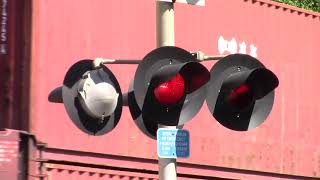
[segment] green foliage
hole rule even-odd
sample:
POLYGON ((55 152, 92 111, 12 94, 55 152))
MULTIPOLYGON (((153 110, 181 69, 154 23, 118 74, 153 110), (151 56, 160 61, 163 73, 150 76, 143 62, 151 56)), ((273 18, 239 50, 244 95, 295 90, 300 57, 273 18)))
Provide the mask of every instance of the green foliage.
POLYGON ((284 3, 290 5, 295 6, 306 9, 311 10, 318 12, 320 12, 320 0, 275 0, 273 1, 284 3))

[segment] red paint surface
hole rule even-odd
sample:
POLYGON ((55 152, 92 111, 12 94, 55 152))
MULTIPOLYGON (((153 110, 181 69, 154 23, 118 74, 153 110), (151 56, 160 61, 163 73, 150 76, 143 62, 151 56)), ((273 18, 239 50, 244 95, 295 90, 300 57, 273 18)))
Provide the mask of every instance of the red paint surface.
POLYGON ((66 177, 70 179, 85 180, 89 180, 87 179, 94 180, 110 180, 108 179, 117 180, 156 180, 158 175, 150 174, 136 173, 119 171, 113 170, 103 170, 95 168, 82 168, 70 166, 59 165, 51 164, 47 164, 46 166, 47 174, 47 178, 50 179, 65 179, 66 177))
POLYGON ((8 179, 17 180, 22 178, 25 177, 24 174, 26 172, 22 172, 22 161, 21 163, 22 154, 19 150, 19 143, 20 139, 19 134, 13 131, 0 131, 0 175, 1 179, 8 179))
MULTIPOLYGON (((180 4, 175 5, 176 45, 191 51, 201 50, 209 54, 218 54, 218 40, 220 36, 229 41, 234 38, 238 44, 244 42, 248 45, 253 45, 258 48, 257 53, 259 59, 278 76, 280 84, 277 89, 273 110, 263 125, 249 132, 236 132, 226 129, 215 121, 205 104, 197 116, 184 127, 191 131, 191 156, 187 159, 179 159, 180 162, 216 167, 217 166, 266 172, 316 177, 320 177, 320 140, 318 136, 320 129, 320 109, 318 91, 320 73, 319 69, 320 15, 316 13, 310 14, 300 10, 268 1, 248 1, 236 0, 232 2, 207 0, 205 8, 180 4)), ((61 85, 66 72, 71 65, 81 59, 101 57, 107 58, 140 59, 155 47, 155 0, 126 1, 122 0, 76 0, 49 0, 47 1, 34 1, 33 10, 31 107, 31 131, 42 141, 48 143, 48 147, 115 155, 136 157, 148 159, 156 159, 156 141, 147 138, 135 125, 126 106, 123 111, 121 119, 117 127, 109 134, 102 136, 90 136, 78 130, 68 117, 62 104, 49 103, 46 98, 52 89, 61 85)), ((136 69, 136 65, 108 65, 112 70, 121 84, 122 91, 126 92, 136 69)), ((45 158, 79 161, 81 156, 74 156, 56 153, 44 153, 45 158)), ((258 179, 259 175, 241 174, 221 172, 227 177, 258 179)), ((82 160, 91 163, 109 163, 116 166, 115 162, 89 156, 82 160)), ((195 174, 211 174, 216 171, 201 167, 193 169, 195 174)), ((144 169, 155 169, 157 165, 145 164, 144 169)), ((203 63, 210 69, 214 62, 203 63)), ((180 172, 187 172, 188 168, 181 168, 180 172)), ((118 166, 132 166, 124 164, 118 166)), ((261 175, 261 179, 267 178, 261 175)))

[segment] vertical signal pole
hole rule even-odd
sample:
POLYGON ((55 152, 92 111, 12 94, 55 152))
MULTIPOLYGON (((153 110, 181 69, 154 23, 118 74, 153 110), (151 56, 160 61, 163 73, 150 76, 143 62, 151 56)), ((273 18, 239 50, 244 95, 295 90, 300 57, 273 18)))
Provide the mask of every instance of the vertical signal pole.
POLYGON ((173 3, 171 2, 165 2, 160 0, 156 0, 156 23, 157 43, 157 47, 166 46, 174 46, 174 10, 173 3))
MULTIPOLYGON (((173 2, 164 2, 160 0, 156 0, 156 25, 157 47, 166 46, 174 46, 174 9, 173 2)), ((176 164, 176 159, 174 158, 162 158, 158 157, 159 169, 159 179, 162 180, 175 180, 177 179, 176 164)), ((164 126, 159 124, 159 128, 177 128, 174 126, 164 126)))

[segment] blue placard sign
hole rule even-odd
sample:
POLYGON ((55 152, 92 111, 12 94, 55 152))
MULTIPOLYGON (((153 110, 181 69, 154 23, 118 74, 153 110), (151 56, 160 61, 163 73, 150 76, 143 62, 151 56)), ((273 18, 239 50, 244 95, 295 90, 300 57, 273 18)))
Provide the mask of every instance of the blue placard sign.
POLYGON ((159 157, 164 158, 175 158, 180 157, 185 158, 189 157, 190 153, 190 136, 189 131, 180 129, 159 128, 157 131, 157 152, 159 157))

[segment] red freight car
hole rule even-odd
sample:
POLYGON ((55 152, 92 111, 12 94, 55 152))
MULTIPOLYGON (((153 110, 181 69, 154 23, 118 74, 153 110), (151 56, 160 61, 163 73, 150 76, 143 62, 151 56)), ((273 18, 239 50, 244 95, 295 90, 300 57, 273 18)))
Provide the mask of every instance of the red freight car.
MULTIPOLYGON (((0 128, 9 128, 0 134, 0 178, 8 177, 8 171, 13 179, 29 177, 29 179, 128 179, 141 178, 150 179, 157 178, 157 165, 156 142, 143 134, 135 125, 126 106, 123 111, 121 119, 118 125, 112 132, 102 136, 89 136, 78 129, 70 120, 62 105, 49 103, 47 97, 51 90, 61 84, 68 68, 78 60, 97 57, 131 59, 141 59, 148 52, 156 47, 155 16, 155 0, 94 0, 55 0, 37 1, 1 0, 1 54, 0 69, 2 86, 0 96, 0 128), (20 156, 8 154, 9 151, 16 155, 17 145, 21 151, 20 156), (31 134, 14 131, 8 129, 24 130, 31 134), (9 163, 18 163, 18 166, 9 163)), ((231 1, 207 0, 204 7, 175 4, 176 45, 191 51, 201 50, 210 54, 245 53, 257 57, 279 77, 280 84, 276 91, 275 103, 272 112, 264 123, 256 129, 246 132, 234 132, 225 128, 214 120, 205 105, 193 120, 184 127, 191 131, 191 156, 187 159, 178 159, 178 176, 182 178, 205 179, 223 178, 228 179, 303 179, 320 177, 320 140, 318 136, 320 129, 319 81, 320 73, 319 68, 320 14, 265 0, 237 0, 231 1)), ((108 65, 120 82, 122 91, 127 91, 137 66, 133 65, 108 65)), ((210 69, 214 62, 203 63, 210 69)))

